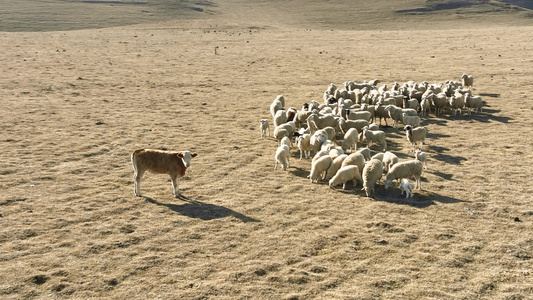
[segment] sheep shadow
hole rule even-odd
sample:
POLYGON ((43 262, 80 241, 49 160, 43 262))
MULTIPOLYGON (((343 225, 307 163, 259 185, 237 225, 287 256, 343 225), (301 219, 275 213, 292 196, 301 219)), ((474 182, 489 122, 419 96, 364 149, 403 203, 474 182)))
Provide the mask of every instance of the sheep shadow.
POLYGON ((434 116, 436 117, 429 118, 429 117, 424 120, 423 123, 424 123, 423 126, 432 125, 438 125, 445 126, 448 122, 448 120, 444 119, 442 119, 438 116, 434 116))
POLYGON ((449 174, 438 171, 432 171, 431 173, 436 176, 440 177, 446 180, 457 181, 456 179, 453 179, 454 174, 449 174))
POLYGON ((289 172, 294 175, 298 177, 307 179, 308 174, 309 176, 310 171, 303 168, 297 167, 295 167, 291 166, 290 168, 289 166, 288 172, 289 172))
POLYGON ((426 208, 436 204, 437 202, 446 204, 463 203, 467 203, 471 201, 469 201, 441 195, 435 193, 423 191, 421 192, 417 190, 413 191, 413 198, 405 199, 405 194, 401 196, 401 190, 397 187, 392 187, 386 190, 382 186, 380 189, 376 189, 376 194, 373 199, 376 201, 386 202, 401 205, 406 205, 417 208, 426 208))
POLYGON ((175 212, 180 214, 191 218, 195 218, 205 220, 210 220, 223 218, 227 217, 232 216, 240 220, 245 223, 252 222, 259 222, 261 221, 244 215, 222 206, 219 206, 198 201, 191 200, 185 197, 182 197, 184 201, 187 201, 187 203, 179 205, 178 204, 162 203, 158 201, 148 197, 144 197, 146 201, 159 206, 163 206, 175 212))
POLYGON ((462 162, 467 160, 465 157, 449 155, 445 154, 435 154, 437 155, 432 155, 433 160, 434 159, 448 163, 455 164, 461 164, 462 162))

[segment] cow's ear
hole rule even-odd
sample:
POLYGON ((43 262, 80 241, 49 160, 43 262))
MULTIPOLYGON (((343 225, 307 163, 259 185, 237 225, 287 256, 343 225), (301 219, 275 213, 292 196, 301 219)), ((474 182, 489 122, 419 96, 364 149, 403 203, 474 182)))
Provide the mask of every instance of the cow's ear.
POLYGON ((183 158, 183 152, 178 152, 177 155, 178 157, 183 158))
POLYGON ((197 153, 193 153, 192 152, 191 157, 196 157, 197 155, 197 153))

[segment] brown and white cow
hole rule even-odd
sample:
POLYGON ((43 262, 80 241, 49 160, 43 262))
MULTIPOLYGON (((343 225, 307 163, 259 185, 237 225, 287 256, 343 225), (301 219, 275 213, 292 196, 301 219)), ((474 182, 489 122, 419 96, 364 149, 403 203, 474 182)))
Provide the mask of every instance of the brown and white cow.
POLYGON ((141 180, 145 172, 148 171, 159 174, 169 174, 171 178, 172 182, 174 196, 177 198, 182 198, 179 193, 178 188, 178 177, 183 177, 187 168, 190 166, 191 158, 198 155, 189 151, 168 151, 152 149, 137 149, 132 153, 131 158, 134 171, 134 192, 136 196, 141 196, 140 187, 141 180))

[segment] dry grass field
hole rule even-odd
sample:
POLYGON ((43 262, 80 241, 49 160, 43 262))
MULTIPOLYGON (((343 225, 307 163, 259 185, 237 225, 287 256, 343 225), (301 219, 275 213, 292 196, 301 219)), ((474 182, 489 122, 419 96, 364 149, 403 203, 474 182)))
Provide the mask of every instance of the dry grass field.
MULTIPOLYGON (((386 1, 246 1, 242 0, 188 1, 66 1, 25 0, 4 2, 0 10, 0 100, 2 104, 0 147, 0 299, 533 299, 533 218, 531 172, 533 139, 531 135, 533 64, 533 14, 525 0, 510 5, 500 1, 386 1), (458 80, 463 72, 475 75, 474 94, 481 95, 486 103, 482 114, 429 116, 422 119, 429 132, 425 147, 430 159, 422 180, 423 191, 416 191, 413 199, 405 200, 396 185, 386 190, 379 184, 374 198, 366 198, 359 186, 347 190, 309 183, 310 160, 302 159, 293 147, 289 171, 273 171, 276 140, 259 138, 259 118, 269 118, 269 105, 279 93, 285 95, 289 107, 320 100, 328 84, 379 78, 383 83, 458 80), (130 153, 140 147, 198 152, 179 187, 188 200, 173 199, 169 176, 146 173, 142 188, 144 197, 134 197, 130 153)), ((413 156, 402 130, 385 126, 389 149, 405 160, 413 156)))

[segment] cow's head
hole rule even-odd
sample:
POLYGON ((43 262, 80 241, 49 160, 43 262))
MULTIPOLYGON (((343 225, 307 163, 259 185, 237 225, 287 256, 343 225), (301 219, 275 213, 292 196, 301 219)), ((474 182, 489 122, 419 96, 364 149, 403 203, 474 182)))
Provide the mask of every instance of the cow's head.
POLYGON ((191 160, 192 157, 196 157, 197 155, 197 153, 192 153, 189 151, 182 151, 177 154, 177 156, 181 158, 184 164, 184 166, 188 168, 190 166, 191 160))

